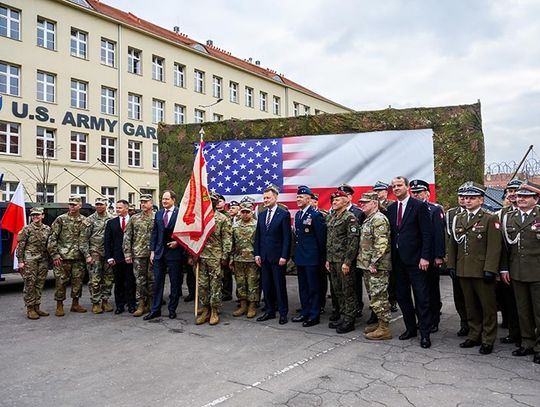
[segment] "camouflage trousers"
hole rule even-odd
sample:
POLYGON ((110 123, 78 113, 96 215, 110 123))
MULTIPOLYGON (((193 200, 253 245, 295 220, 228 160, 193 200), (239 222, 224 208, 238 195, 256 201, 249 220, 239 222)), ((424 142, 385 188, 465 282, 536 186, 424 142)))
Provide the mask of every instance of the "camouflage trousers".
POLYGON ((391 318, 390 303, 388 299, 389 270, 379 270, 375 273, 370 273, 369 270, 363 270, 363 275, 364 281, 370 300, 370 306, 373 312, 377 315, 378 319, 384 322, 389 322, 391 318))
POLYGON ((31 260, 25 262, 25 266, 21 273, 24 282, 23 295, 25 306, 30 306, 39 305, 41 302, 42 292, 48 271, 48 265, 47 261, 39 260, 31 260))
POLYGON ((71 298, 80 298, 82 294, 83 281, 85 270, 85 262, 82 260, 63 260, 62 265, 58 267, 54 266, 55 286, 55 294, 54 296, 56 301, 64 301, 66 298, 66 288, 69 282, 71 285, 71 298))
POLYGON ((339 312, 345 321, 355 321, 357 302, 355 290, 355 276, 354 269, 352 266, 348 274, 344 274, 341 269, 342 263, 338 262, 330 262, 330 276, 335 295, 339 306, 339 312))
POLYGON ((250 302, 259 302, 259 286, 260 274, 255 262, 238 262, 234 261, 234 275, 236 283, 237 295, 239 300, 247 300, 250 302))
POLYGON ((149 303, 149 301, 153 294, 154 276, 152 268, 150 266, 150 257, 137 257, 133 259, 133 269, 135 277, 136 283, 136 297, 137 301, 143 300, 145 303, 149 303))
POLYGON ((222 302, 223 273, 220 260, 218 259, 212 259, 200 258, 199 263, 198 286, 200 303, 204 306, 220 306, 222 302))
POLYGON ((104 257, 97 253, 92 253, 93 264, 87 265, 89 273, 89 280, 88 284, 91 300, 93 304, 97 304, 104 300, 108 300, 111 296, 111 294, 114 278, 112 267, 105 261, 104 257))

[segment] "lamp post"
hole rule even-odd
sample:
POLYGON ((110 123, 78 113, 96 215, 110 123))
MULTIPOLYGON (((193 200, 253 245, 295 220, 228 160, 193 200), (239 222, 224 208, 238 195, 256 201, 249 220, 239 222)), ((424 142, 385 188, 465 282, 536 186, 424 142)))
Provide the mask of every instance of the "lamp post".
POLYGON ((207 109, 208 107, 209 111, 208 112, 210 117, 212 118, 211 121, 213 121, 213 107, 223 101, 223 98, 219 98, 214 102, 210 104, 206 105, 198 105, 198 107, 205 109, 207 109))

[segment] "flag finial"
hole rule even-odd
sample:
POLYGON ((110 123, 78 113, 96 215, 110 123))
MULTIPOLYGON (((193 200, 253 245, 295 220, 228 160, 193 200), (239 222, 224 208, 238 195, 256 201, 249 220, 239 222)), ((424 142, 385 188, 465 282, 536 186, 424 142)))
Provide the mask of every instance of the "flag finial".
POLYGON ((201 141, 203 140, 205 133, 203 128, 201 127, 200 131, 199 132, 200 137, 201 141))

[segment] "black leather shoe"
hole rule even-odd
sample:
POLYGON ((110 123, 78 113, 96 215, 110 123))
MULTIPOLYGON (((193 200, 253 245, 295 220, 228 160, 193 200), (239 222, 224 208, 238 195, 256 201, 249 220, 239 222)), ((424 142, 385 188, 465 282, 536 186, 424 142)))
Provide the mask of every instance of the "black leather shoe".
POLYGON ((287 324, 288 322, 288 318, 285 316, 280 316, 279 320, 279 324, 282 325, 287 324))
POLYGON ((266 321, 271 319, 275 319, 275 315, 269 314, 270 313, 266 313, 256 319, 256 321, 261 322, 266 321))
POLYGON ((508 336, 501 338, 500 337, 500 342, 504 344, 510 344, 515 343, 519 341, 519 338, 518 338, 508 335, 508 336))
POLYGON ((189 302, 194 301, 195 298, 193 297, 195 296, 190 294, 184 298, 184 302, 189 302))
POLYGON ((354 330, 355 328, 354 322, 350 321, 345 322, 345 320, 341 325, 336 328, 336 332, 339 334, 342 334, 350 332, 354 330))
POLYGON ((340 320, 340 313, 334 310, 333 310, 329 318, 329 321, 336 321, 340 320))
POLYGON ((439 331, 439 329, 438 324, 436 325, 432 325, 431 329, 430 330, 431 333, 435 333, 439 331))
POLYGON ((340 319, 336 321, 330 321, 328 325, 329 328, 331 329, 335 329, 342 325, 344 320, 340 319))
POLYGON ((371 314, 369 318, 366 322, 367 325, 372 325, 378 323, 378 318, 376 314, 372 311, 371 310, 371 314))
POLYGON ((535 354, 534 350, 531 348, 527 348, 521 347, 518 349, 513 351, 512 354, 513 356, 517 356, 518 357, 530 355, 535 354))
POLYGON ((292 318, 292 322, 298 323, 299 322, 303 322, 307 320, 308 319, 304 316, 302 315, 298 315, 292 318))
POLYGON ((129 305, 128 307, 128 311, 131 315, 132 314, 136 311, 137 307, 136 305, 129 305))
POLYGON ((431 342, 429 337, 422 337, 420 343, 420 345, 421 347, 426 349, 431 347, 431 342))
POLYGON ((491 354, 493 350, 493 345, 485 344, 481 344, 479 351, 479 353, 484 355, 491 354))
POLYGON ((461 327, 457 333, 457 336, 460 337, 467 336, 469 333, 469 328, 465 327, 461 327))
POLYGON ((470 339, 466 339, 466 340, 458 345, 462 348, 470 348, 481 345, 482 344, 478 341, 475 341, 470 339))
POLYGON ((177 317, 177 313, 174 311, 170 311, 168 317, 170 319, 176 319, 177 317))
POLYGON ((124 311, 125 313, 125 311, 124 307, 117 307, 114 312, 117 315, 122 314, 124 311))
POLYGON ((399 340, 407 340, 417 336, 417 332, 415 331, 407 330, 399 336, 399 340))
POLYGON ((316 325, 317 325, 321 322, 320 321, 317 317, 317 319, 309 319, 305 320, 302 324, 303 327, 310 327, 316 325))
POLYGON ((147 320, 145 321, 151 320, 156 318, 161 317, 161 313, 159 312, 151 312, 149 313, 143 317, 143 320, 147 320))
POLYGON ((540 354, 539 352, 535 352, 533 359, 533 363, 540 364, 540 354))

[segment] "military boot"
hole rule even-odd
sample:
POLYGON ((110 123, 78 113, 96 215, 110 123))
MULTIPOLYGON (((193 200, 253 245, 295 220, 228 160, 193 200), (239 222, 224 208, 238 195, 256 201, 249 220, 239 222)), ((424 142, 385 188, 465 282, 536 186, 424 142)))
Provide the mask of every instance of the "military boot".
POLYGON ((366 338, 372 340, 383 340, 392 339, 392 335, 389 326, 389 322, 379 321, 378 328, 374 331, 365 335, 366 338))
POLYGON ((63 301, 57 301, 57 307, 56 305, 55 315, 58 317, 62 317, 65 315, 63 305, 63 301))
POLYGON ((49 313, 45 311, 40 309, 40 304, 36 304, 34 307, 35 311, 40 317, 43 316, 49 316, 49 313))
POLYGON ((257 312, 257 306, 256 302, 250 302, 249 305, 247 313, 247 318, 253 318, 256 316, 257 312))
POLYGON ((371 314, 369 318, 366 322, 368 325, 377 324, 378 322, 378 318, 376 314, 373 310, 371 310, 371 314))
POLYGON ((34 306, 27 306, 27 318, 32 320, 36 320, 40 318, 40 317, 37 313, 34 308, 34 306))
POLYGON ((370 324, 365 327, 364 332, 366 334, 373 332, 379 327, 379 324, 377 323, 373 324, 370 324))
POLYGON ((93 303, 95 304, 92 304, 92 313, 96 314, 100 314, 104 312, 103 311, 101 304, 97 303, 93 303))
POLYGON ((149 313, 153 302, 153 298, 152 297, 148 297, 144 304, 144 313, 149 313))
POLYGON ((210 325, 214 325, 218 324, 220 320, 219 315, 219 307, 217 306, 212 306, 211 309, 211 314, 209 322, 210 325))
POLYGON ((105 299, 103 300, 101 305, 104 312, 111 312, 113 311, 113 307, 107 302, 109 301, 105 299))
POLYGON ((143 299, 140 299, 136 310, 132 315, 135 317, 141 317, 145 312, 146 306, 145 308, 145 303, 143 299))
POLYGON ((79 304, 79 299, 77 298, 73 298, 72 303, 72 305, 70 310, 71 312, 82 313, 86 313, 87 311, 86 309, 79 304))
POLYGON ((200 325, 205 323, 209 321, 210 317, 209 308, 208 306, 203 306, 201 309, 201 313, 199 317, 196 320, 196 325, 200 325))
POLYGON ((248 300, 241 300, 240 303, 240 307, 231 314, 235 317, 238 317, 246 314, 248 310, 247 301, 248 300))

